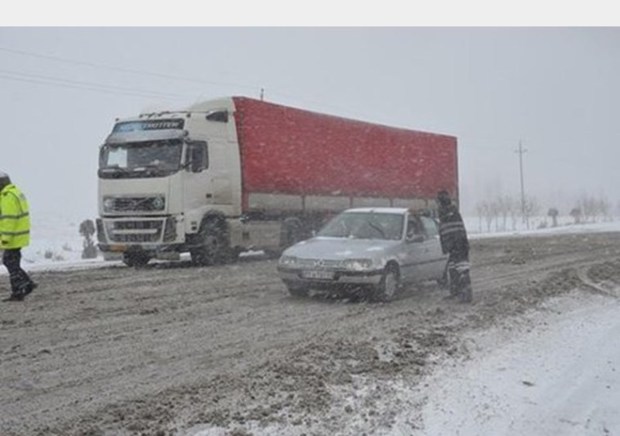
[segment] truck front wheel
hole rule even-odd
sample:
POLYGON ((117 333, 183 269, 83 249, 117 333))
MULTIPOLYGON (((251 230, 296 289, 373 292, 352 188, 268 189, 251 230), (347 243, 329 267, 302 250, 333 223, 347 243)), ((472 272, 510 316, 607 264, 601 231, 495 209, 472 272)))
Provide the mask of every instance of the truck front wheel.
POLYGON ((142 267, 146 265, 151 259, 149 255, 142 253, 123 253, 123 263, 129 267, 142 267))
POLYGON ((200 232, 200 237, 201 245, 189 251, 193 263, 204 266, 227 263, 230 257, 230 245, 226 225, 222 220, 206 220, 202 226, 200 232))

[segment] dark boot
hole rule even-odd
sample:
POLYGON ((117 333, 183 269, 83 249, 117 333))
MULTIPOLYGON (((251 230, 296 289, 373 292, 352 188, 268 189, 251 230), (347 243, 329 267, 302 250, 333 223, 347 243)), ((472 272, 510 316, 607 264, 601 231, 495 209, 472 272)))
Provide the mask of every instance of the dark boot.
POLYGON ((38 284, 34 282, 30 281, 25 287, 23 293, 23 297, 27 296, 28 295, 35 289, 38 287, 38 284))
POLYGON ((453 298, 459 295, 459 281, 460 279, 459 274, 454 265, 449 265, 448 271, 449 281, 449 288, 450 294, 448 298, 453 298))
POLYGON ((463 303, 471 303, 473 299, 473 293, 471 285, 469 285, 464 288, 460 294, 460 302, 463 303))
POLYGON ((12 292, 10 296, 7 298, 6 298, 2 300, 6 302, 13 301, 23 301, 25 296, 24 295, 22 292, 12 292))

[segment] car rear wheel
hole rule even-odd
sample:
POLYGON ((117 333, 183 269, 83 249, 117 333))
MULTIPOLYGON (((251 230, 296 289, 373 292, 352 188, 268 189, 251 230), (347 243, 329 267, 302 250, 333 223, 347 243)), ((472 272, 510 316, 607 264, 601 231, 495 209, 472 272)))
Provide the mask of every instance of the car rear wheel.
POLYGON ((375 290, 374 296, 377 301, 388 302, 394 299, 400 286, 400 278, 398 268, 393 265, 387 265, 380 282, 377 286, 375 290))

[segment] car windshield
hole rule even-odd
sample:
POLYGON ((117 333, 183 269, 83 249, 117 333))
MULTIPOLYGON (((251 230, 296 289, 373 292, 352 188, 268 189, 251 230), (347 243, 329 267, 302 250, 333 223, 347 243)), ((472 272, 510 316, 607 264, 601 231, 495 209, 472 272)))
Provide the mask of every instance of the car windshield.
POLYGON ((331 220, 318 232, 317 236, 335 237, 348 238, 398 240, 402 238, 404 217, 400 214, 372 212, 344 212, 331 220))

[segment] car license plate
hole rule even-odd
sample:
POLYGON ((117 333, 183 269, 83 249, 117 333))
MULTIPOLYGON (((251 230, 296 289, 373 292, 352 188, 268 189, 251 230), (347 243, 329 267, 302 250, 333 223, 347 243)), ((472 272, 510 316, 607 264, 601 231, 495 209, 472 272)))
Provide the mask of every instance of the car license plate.
POLYGON ((302 277, 309 279, 331 280, 334 276, 334 273, 329 271, 324 271, 311 270, 307 271, 303 271, 302 273, 302 277))

